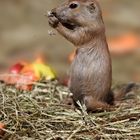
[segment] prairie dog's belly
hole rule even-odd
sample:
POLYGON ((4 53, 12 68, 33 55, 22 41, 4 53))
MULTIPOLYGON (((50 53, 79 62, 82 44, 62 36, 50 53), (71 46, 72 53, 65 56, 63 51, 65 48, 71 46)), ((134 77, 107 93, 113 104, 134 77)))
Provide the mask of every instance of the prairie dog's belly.
POLYGON ((96 69, 93 67, 95 67, 93 59, 91 62, 86 56, 84 58, 83 54, 78 54, 73 62, 71 66, 70 75, 70 91, 71 89, 74 94, 87 94, 94 91, 95 93, 94 89, 95 91, 94 87, 97 81, 96 82, 96 78, 95 74, 97 75, 96 69))
POLYGON ((103 57, 103 60, 101 57, 97 57, 97 55, 94 55, 95 53, 89 55, 86 51, 85 53, 78 53, 71 66, 70 77, 70 83, 69 87, 72 93, 75 100, 82 100, 83 96, 91 96, 95 98, 105 98, 106 94, 108 94, 108 93, 110 89, 111 80, 110 79, 110 68, 104 61, 104 60, 106 61, 103 57))

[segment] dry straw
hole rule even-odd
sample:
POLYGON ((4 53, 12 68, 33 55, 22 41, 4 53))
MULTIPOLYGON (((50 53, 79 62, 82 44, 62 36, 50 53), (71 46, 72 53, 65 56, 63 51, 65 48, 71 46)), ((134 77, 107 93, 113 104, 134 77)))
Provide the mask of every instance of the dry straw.
POLYGON ((119 107, 114 108, 114 110, 110 112, 105 111, 87 114, 86 108, 81 106, 81 111, 69 107, 61 103, 65 97, 69 92, 67 88, 59 85, 57 81, 46 82, 34 83, 34 89, 30 92, 24 91, 20 91, 11 86, 7 86, 3 83, 0 84, 0 122, 4 123, 7 127, 3 130, 6 132, 3 138, 0 139, 7 140, 68 140, 115 140, 140 140, 140 96, 139 91, 135 92, 136 98, 123 101, 119 107))

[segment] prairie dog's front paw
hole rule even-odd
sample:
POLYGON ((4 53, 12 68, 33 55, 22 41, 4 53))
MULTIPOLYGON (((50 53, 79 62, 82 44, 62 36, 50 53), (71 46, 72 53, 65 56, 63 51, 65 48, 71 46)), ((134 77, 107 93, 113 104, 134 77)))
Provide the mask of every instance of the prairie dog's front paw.
POLYGON ((49 24, 51 27, 56 28, 58 26, 59 22, 59 21, 53 14, 49 13, 48 14, 48 20, 49 24))

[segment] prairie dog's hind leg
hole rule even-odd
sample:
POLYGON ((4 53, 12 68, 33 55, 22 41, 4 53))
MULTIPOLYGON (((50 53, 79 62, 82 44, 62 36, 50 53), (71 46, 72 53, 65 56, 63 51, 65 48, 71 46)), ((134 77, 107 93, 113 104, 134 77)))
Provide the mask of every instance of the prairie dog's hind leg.
POLYGON ((112 108, 111 105, 108 104, 102 101, 100 101, 96 99, 95 99, 91 96, 85 96, 84 98, 84 102, 87 108, 87 111, 91 111, 104 110, 110 110, 112 108))

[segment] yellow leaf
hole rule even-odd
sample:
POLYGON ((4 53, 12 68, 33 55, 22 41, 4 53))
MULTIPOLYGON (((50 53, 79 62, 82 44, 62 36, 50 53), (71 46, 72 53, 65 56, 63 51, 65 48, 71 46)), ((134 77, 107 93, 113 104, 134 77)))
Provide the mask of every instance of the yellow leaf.
POLYGON ((54 73, 50 67, 44 64, 40 63, 33 63, 32 66, 33 64, 33 68, 36 76, 40 78, 45 77, 46 77, 47 80, 50 80, 56 78, 55 74, 54 73))

